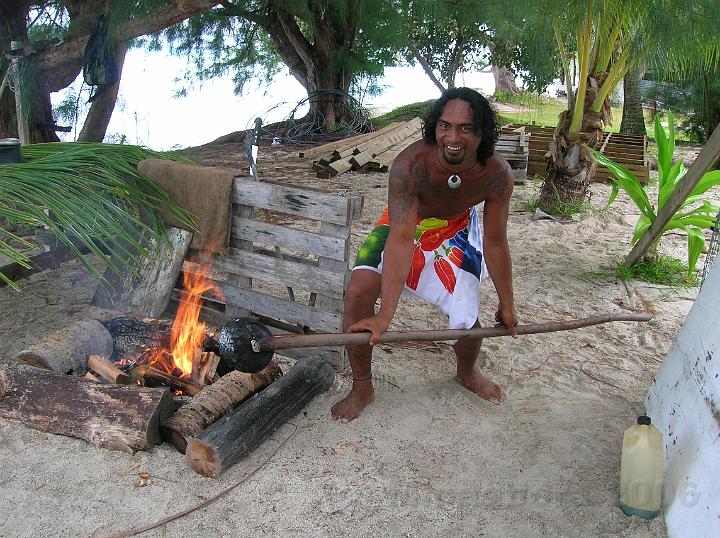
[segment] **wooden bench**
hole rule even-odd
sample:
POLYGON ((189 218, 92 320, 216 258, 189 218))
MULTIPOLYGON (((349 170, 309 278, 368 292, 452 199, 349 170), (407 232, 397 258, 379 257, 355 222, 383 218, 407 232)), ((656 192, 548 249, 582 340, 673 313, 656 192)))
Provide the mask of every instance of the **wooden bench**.
POLYGON ((495 152, 505 158, 513 169, 518 169, 527 170, 529 153, 529 141, 530 137, 525 131, 524 126, 509 130, 503 130, 499 136, 495 146, 495 152))
MULTIPOLYGON (((273 332, 309 332, 318 331, 337 332, 342 330, 343 300, 350 274, 349 263, 351 223, 361 216, 363 198, 343 192, 336 193, 243 177, 234 179, 232 198, 233 205, 231 247, 227 256, 214 256, 213 276, 224 296, 224 300, 206 300, 200 317, 217 326, 237 316, 254 315, 273 332)), ((340 371, 348 366, 344 347, 285 350, 281 354, 291 357, 306 356, 310 353, 321 356, 340 371)), ((176 287, 172 302, 176 307, 179 301, 180 288, 176 287)), ((192 271, 197 267, 186 259, 183 271, 192 271)))

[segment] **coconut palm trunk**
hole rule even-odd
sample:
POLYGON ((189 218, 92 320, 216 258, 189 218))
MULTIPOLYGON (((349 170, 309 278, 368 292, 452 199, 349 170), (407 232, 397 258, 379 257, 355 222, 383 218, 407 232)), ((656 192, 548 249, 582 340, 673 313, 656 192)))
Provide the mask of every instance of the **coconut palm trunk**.
MULTIPOLYGON (((541 189, 538 208, 550 214, 566 214, 570 206, 575 206, 586 199, 589 185, 595 173, 596 163, 588 148, 598 146, 602 140, 603 127, 611 123, 610 95, 627 71, 634 66, 635 60, 630 59, 631 48, 622 46, 623 25, 621 21, 608 18, 593 22, 592 3, 588 2, 584 19, 579 21, 576 30, 578 64, 580 68, 577 91, 573 93, 568 85, 568 108, 560 114, 549 152, 546 179, 541 189)), ((553 29, 562 61, 566 81, 571 79, 567 50, 556 23, 553 29)))

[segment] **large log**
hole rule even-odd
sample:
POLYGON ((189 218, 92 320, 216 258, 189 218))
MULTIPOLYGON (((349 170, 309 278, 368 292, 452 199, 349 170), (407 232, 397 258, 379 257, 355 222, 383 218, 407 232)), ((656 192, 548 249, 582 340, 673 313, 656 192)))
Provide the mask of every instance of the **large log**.
POLYGON ((216 477, 265 440, 268 436, 299 411, 317 394, 328 389, 334 382, 334 369, 320 357, 312 357, 300 360, 282 377, 210 426, 199 435, 189 441, 186 451, 186 458, 194 470, 200 474, 211 477, 216 477))
POLYGON ((231 411, 250 397, 272 383, 283 374, 277 363, 272 362, 258 373, 251 374, 235 370, 225 375, 211 385, 206 387, 189 402, 180 409, 162 424, 161 431, 166 439, 170 440, 181 453, 185 453, 189 439, 198 435, 205 429, 223 415, 231 411))
POLYGON ((99 355, 107 358, 113 354, 113 341, 111 335, 99 321, 90 319, 78 321, 64 328, 49 334, 26 349, 21 351, 15 356, 15 360, 50 370, 55 373, 60 374, 72 373, 76 375, 83 375, 87 370, 87 360, 90 355, 99 355))
POLYGON ((104 448, 129 452, 150 448, 161 441, 159 425, 173 410, 172 396, 167 389, 97 383, 74 376, 60 375, 23 363, 0 361, 0 417, 19 421, 28 426, 42 431, 79 438, 104 448))

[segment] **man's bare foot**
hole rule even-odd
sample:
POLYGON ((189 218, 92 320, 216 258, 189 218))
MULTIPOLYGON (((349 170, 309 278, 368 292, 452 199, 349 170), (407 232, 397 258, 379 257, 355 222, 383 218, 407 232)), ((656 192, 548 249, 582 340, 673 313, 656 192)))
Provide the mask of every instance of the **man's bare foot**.
POLYGON ((354 380, 353 387, 350 392, 345 398, 334 405, 331 410, 332 418, 344 422, 350 422, 359 416, 361 412, 374 398, 374 390, 371 379, 364 380, 354 380))
POLYGON ((457 374, 456 378, 460 384, 472 392, 478 395, 482 399, 499 403, 502 399, 502 394, 501 387, 487 378, 477 370, 473 370, 468 374, 457 374))

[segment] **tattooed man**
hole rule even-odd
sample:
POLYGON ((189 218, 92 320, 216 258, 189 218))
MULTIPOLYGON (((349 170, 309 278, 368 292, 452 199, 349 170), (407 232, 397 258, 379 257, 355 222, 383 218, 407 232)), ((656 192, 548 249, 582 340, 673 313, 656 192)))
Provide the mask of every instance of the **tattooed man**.
MULTIPOLYGON (((479 282, 487 273, 493 281, 499 300, 496 320, 504 324, 515 338, 517 321, 513 301, 511 260, 506 231, 510 197, 513 189, 512 173, 506 160, 493 153, 499 130, 496 117, 487 100, 469 87, 447 90, 434 104, 426 118, 422 140, 414 143, 397 156, 390 171, 387 208, 359 251, 345 298, 344 331, 372 331, 369 345, 351 345, 347 347, 354 383, 349 394, 332 408, 332 418, 351 421, 374 399, 371 371, 372 346, 387 329, 395 313, 402 292, 421 297, 443 309, 448 316, 451 329, 478 326, 479 282), (482 225, 475 208, 482 203, 482 225), (378 297, 381 305, 374 310, 378 297)), ((481 373, 476 365, 481 339, 461 338, 453 345, 457 358, 457 379, 461 385, 486 400, 501 401, 501 388, 481 373)))

